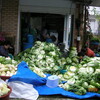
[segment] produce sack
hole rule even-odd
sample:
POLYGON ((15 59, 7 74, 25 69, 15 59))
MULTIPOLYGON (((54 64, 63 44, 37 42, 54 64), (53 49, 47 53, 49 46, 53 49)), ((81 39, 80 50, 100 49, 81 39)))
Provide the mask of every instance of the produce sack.
POLYGON ((15 81, 19 81, 31 84, 36 86, 41 85, 47 84, 46 83, 46 78, 43 78, 38 75, 30 70, 28 67, 27 63, 23 61, 18 65, 18 69, 16 74, 11 77, 8 81, 9 82, 15 81))
POLYGON ((32 84, 28 84, 20 81, 15 81, 13 82, 9 82, 8 84, 12 89, 12 91, 10 95, 10 98, 22 98, 26 100, 37 100, 38 96, 39 96, 37 91, 34 89, 32 84))

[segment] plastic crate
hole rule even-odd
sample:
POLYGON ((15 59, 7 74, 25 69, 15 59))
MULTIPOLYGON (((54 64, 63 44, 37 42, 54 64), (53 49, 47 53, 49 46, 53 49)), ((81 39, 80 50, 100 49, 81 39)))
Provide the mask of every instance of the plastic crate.
POLYGON ((5 81, 5 80, 10 78, 12 76, 0 76, 1 79, 5 81))

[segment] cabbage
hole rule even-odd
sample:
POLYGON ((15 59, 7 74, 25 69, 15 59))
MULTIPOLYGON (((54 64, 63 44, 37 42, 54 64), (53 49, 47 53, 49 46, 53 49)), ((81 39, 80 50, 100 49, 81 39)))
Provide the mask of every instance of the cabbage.
POLYGON ((3 84, 0 80, 0 96, 7 94, 10 90, 4 82, 3 84))
POLYGON ((70 66, 69 70, 73 72, 74 72, 78 69, 74 66, 70 66))
POLYGON ((7 64, 5 65, 0 63, 0 76, 11 76, 15 74, 16 74, 17 68, 17 66, 9 64, 7 64))
POLYGON ((8 64, 15 65, 15 67, 18 63, 18 62, 12 59, 1 56, 0 57, 0 63, 3 64, 8 64))
POLYGON ((37 66, 38 68, 42 69, 42 72, 45 73, 50 73, 50 74, 54 73, 54 72, 59 70, 58 66, 61 66, 66 63, 66 59, 65 58, 61 58, 61 56, 60 49, 57 47, 52 43, 48 43, 37 41, 33 47, 22 52, 15 56, 15 60, 18 60, 20 62, 24 60, 24 61, 28 63, 29 67, 32 71, 34 71, 37 66), (35 68, 31 68, 35 66, 36 66, 35 68), (59 62, 60 57, 61 59, 59 62))

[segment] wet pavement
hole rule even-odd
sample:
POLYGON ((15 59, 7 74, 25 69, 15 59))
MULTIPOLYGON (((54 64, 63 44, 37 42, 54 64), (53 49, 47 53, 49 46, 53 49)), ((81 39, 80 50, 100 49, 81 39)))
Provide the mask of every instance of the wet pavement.
MULTIPOLYGON (((57 95, 54 95, 50 96, 38 96, 40 97, 36 100, 81 100, 79 99, 75 99, 69 98, 62 96, 57 95)), ((100 98, 90 98, 88 99, 80 99, 83 100, 100 100, 100 98)), ((12 100, 26 100, 24 99, 9 99, 12 100)), ((33 98, 33 100, 34 100, 34 99, 33 98)))

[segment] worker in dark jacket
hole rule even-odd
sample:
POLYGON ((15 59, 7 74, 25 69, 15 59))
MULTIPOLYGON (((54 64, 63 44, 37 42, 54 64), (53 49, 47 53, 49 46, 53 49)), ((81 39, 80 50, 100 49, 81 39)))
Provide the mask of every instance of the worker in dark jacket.
POLYGON ((8 41, 4 41, 3 45, 0 46, 0 56, 2 56, 9 57, 9 53, 8 50, 10 47, 10 42, 8 41))

